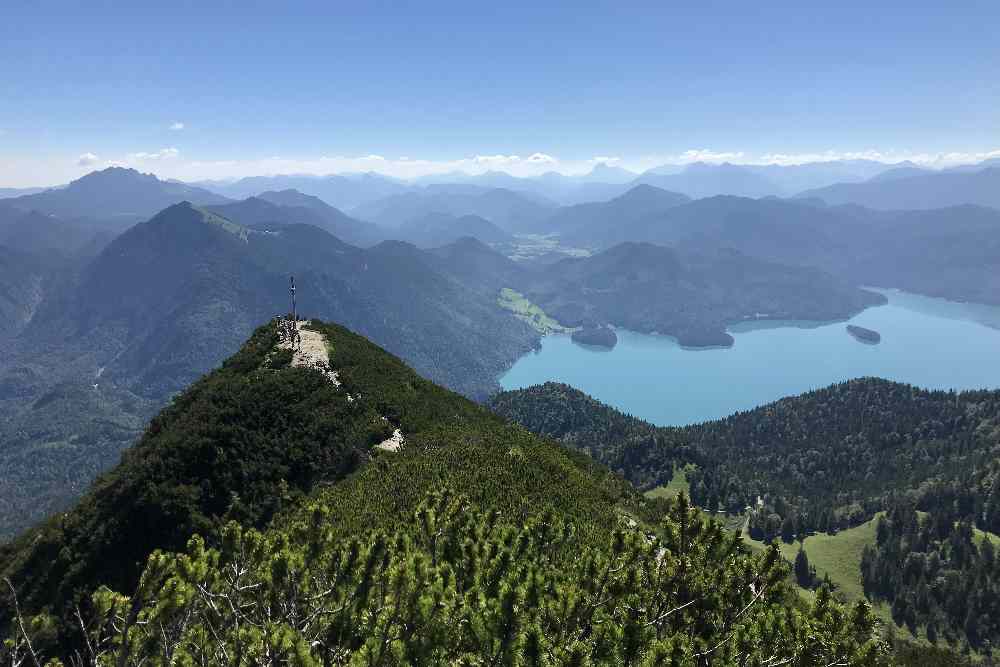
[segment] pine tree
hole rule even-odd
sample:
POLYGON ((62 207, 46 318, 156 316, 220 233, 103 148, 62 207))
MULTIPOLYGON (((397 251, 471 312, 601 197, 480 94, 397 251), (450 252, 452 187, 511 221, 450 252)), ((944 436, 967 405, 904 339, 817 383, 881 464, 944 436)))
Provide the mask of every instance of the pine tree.
POLYGON ((804 548, 801 545, 794 562, 794 573, 798 584, 804 588, 811 588, 813 585, 815 572, 810 566, 807 554, 804 548))

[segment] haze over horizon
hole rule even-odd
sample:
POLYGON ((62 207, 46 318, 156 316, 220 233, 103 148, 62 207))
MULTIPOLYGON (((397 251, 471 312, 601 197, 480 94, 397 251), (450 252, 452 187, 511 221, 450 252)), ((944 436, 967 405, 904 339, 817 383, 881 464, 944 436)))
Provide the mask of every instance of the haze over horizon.
POLYGON ((806 10, 782 2, 763 7, 645 5, 637 7, 507 4, 487 15, 462 5, 333 7, 308 3, 282 15, 272 8, 169 7, 87 7, 58 2, 44 7, 12 5, 0 30, 0 58, 13 65, 5 74, 5 97, 16 102, 0 109, 0 187, 51 186, 114 164, 188 181, 274 174, 372 171, 403 178, 456 171, 475 173, 497 168, 521 176, 546 172, 583 173, 602 161, 638 172, 660 165, 714 162, 785 164, 859 158, 943 168, 1000 156, 1000 93, 993 68, 1000 50, 990 31, 1000 17, 996 4, 979 2, 961 12, 891 3, 877 8, 853 3, 806 10), (43 23, 50 38, 41 41, 23 27, 43 23))

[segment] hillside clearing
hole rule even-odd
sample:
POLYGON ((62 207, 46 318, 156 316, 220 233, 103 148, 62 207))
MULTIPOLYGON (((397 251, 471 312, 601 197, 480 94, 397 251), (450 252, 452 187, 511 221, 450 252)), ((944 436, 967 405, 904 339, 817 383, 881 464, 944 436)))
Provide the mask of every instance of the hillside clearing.
POLYGON ((688 472, 694 470, 695 466, 689 465, 682 467, 676 467, 670 481, 665 485, 659 486, 645 492, 644 495, 649 498, 672 498, 682 491, 686 494, 690 495, 690 485, 687 476, 688 472))
POLYGON ((557 333, 569 333, 575 329, 563 325, 553 318, 547 315, 543 309, 529 300, 522 294, 510 288, 502 288, 497 301, 501 307, 512 312, 517 317, 525 322, 542 334, 557 333))

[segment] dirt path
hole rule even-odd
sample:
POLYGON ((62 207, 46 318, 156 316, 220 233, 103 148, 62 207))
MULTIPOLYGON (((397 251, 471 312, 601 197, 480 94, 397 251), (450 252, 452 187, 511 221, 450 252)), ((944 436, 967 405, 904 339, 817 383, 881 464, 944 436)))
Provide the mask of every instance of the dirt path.
POLYGON ((293 350, 292 365, 298 367, 314 368, 321 371, 335 386, 339 387, 340 383, 336 372, 330 367, 329 352, 325 337, 318 331, 305 328, 309 321, 298 321, 296 325, 299 338, 299 345, 294 345, 293 341, 282 338, 279 343, 279 347, 293 350))
MULTIPOLYGON (((279 341, 279 347, 292 350, 293 354, 291 365, 298 367, 313 368, 322 372, 335 387, 341 387, 337 372, 330 367, 329 349, 326 339, 320 332, 304 327, 310 322, 306 321, 300 321, 295 323, 299 341, 290 340, 288 336, 282 335, 279 341)), ((395 428, 391 436, 374 447, 389 451, 398 451, 404 446, 404 436, 400 428, 395 428)), ((355 398, 348 393, 347 400, 353 402, 355 398)))

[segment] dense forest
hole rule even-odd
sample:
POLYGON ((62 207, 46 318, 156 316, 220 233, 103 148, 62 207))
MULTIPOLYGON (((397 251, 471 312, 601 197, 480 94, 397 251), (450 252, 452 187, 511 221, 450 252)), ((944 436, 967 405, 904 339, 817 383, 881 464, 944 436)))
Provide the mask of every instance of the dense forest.
POLYGON ((118 466, 100 477, 72 511, 56 515, 7 545, 0 545, 0 573, 19 589, 21 602, 30 608, 48 606, 63 616, 95 582, 117 587, 133 585, 147 556, 155 549, 181 550, 193 533, 211 534, 230 518, 249 526, 263 527, 284 504, 301 497, 321 481, 333 481, 347 474, 365 457, 369 446, 385 437, 386 428, 371 411, 346 406, 342 396, 318 374, 295 368, 280 368, 282 355, 268 356, 277 341, 274 324, 258 329, 246 345, 219 369, 193 385, 151 421, 142 439, 126 452, 118 466))
POLYGON ((645 490, 669 481, 678 463, 697 466, 687 476, 693 503, 709 509, 739 514, 752 506, 751 536, 766 541, 780 536, 788 541, 812 531, 835 531, 865 522, 897 497, 921 497, 929 504, 953 501, 963 507, 964 514, 982 529, 995 530, 1000 524, 1000 498, 992 463, 1000 453, 1000 392, 975 391, 959 393, 927 390, 868 377, 835 385, 711 422, 682 428, 659 428, 623 414, 565 385, 553 383, 497 395, 491 404, 497 412, 541 434, 552 436, 593 456, 645 490))
POLYGON ((702 457, 669 429, 660 428, 616 410, 565 384, 546 383, 519 390, 499 393, 492 398, 490 406, 496 413, 523 425, 533 432, 553 438, 574 449, 585 453, 622 476, 642 491, 671 481, 675 468, 694 462, 703 463, 702 457))
POLYGON ((260 328, 238 354, 176 398, 117 467, 99 479, 77 506, 0 548, 1 575, 11 586, 0 592, 5 663, 53 656, 99 664, 406 664, 421 663, 510 664, 695 664, 748 662, 761 665, 831 663, 885 665, 886 655, 867 604, 844 607, 823 592, 812 605, 800 602, 787 585, 789 571, 774 548, 756 555, 681 497, 672 502, 643 499, 628 483, 580 453, 571 452, 421 378, 396 358, 339 326, 314 324, 327 340, 339 385, 317 370, 289 366, 290 355, 276 348, 275 323, 260 328), (396 453, 373 448, 394 427, 405 433, 405 446, 396 453))
POLYGON ((862 582, 869 598, 890 602, 894 621, 915 634, 922 628, 930 642, 966 642, 973 648, 987 652, 1000 643, 1000 563, 996 553, 997 545, 992 538, 976 532, 969 515, 956 505, 944 504, 935 506, 932 513, 921 512, 910 502, 899 502, 877 524, 877 545, 865 549, 862 560, 862 582))
POLYGON ((963 647, 987 657, 1000 640, 997 623, 1000 576, 993 541, 1000 525, 1000 392, 934 392, 876 379, 860 379, 784 400, 718 421, 681 428, 659 428, 606 406, 567 385, 552 383, 499 394, 491 402, 497 413, 594 457, 646 491, 669 484, 681 465, 695 505, 713 512, 746 517, 749 537, 762 542, 788 542, 795 581, 803 588, 821 590, 829 583, 817 573, 802 543, 818 531, 833 533, 866 522, 882 512, 888 513, 877 525, 877 542, 859 554, 862 591, 871 600, 888 602, 894 622, 939 645, 934 650, 900 641, 897 659, 905 665, 960 664, 963 647))
POLYGON ((698 505, 735 511, 763 500, 751 523, 751 535, 767 539, 781 535, 784 539, 814 531, 834 531, 864 522, 896 498, 924 495, 932 482, 939 493, 960 494, 981 527, 997 525, 999 505, 977 487, 985 483, 980 474, 1000 454, 1000 392, 971 391, 961 393, 923 390, 906 385, 870 378, 846 382, 712 422, 683 429, 678 437, 712 460, 690 476, 692 497, 698 505))

